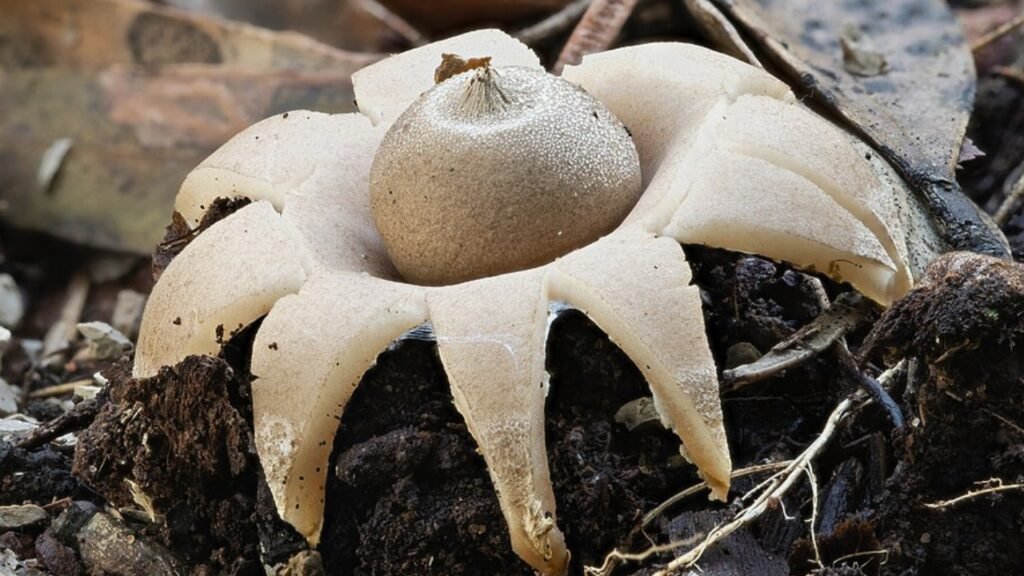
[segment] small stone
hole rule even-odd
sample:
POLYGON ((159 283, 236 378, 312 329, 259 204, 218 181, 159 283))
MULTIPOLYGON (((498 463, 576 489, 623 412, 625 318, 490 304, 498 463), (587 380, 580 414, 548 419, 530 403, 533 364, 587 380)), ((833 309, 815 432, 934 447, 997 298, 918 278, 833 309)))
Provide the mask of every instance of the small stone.
POLYGON ((136 534, 121 521, 107 514, 101 512, 93 515, 85 524, 75 537, 80 555, 88 574, 108 574, 112 576, 129 576, 143 574, 150 576, 176 576, 183 572, 180 562, 167 549, 136 534))
POLYGON ((18 412, 20 395, 19 391, 1 378, 0 379, 0 417, 5 417, 14 414, 18 412))
POLYGON ((113 360, 119 358, 133 348, 132 342, 120 332, 104 322, 85 322, 76 325, 77 330, 89 343, 88 356, 97 360, 113 360))
POLYGON ((11 531, 0 533, 0 551, 5 549, 13 551, 16 556, 20 558, 26 557, 31 549, 33 537, 11 531))
POLYGON ((5 548, 0 548, 0 574, 14 574, 14 572, 18 567, 19 563, 16 555, 12 550, 5 548))
POLYGON ((73 545, 75 542, 75 536, 90 519, 98 512, 98 508, 90 502, 86 501, 75 501, 62 513, 54 521, 50 529, 55 537, 66 545, 73 545))
POLYGON ((278 571, 278 576, 324 576, 325 572, 319 552, 307 550, 302 550, 290 558, 286 566, 278 571))
MULTIPOLYGON (((20 394, 19 391, 0 378, 0 417, 5 417, 17 412, 20 394)), ((0 361, 11 340, 11 332, 0 325, 0 361)), ((0 362, 1 367, 3 362, 0 362)))
POLYGON ((728 348, 726 354, 725 369, 733 369, 743 365, 750 364, 760 359, 763 355, 752 343, 746 342, 738 342, 728 348))
POLYGON ((10 330, 0 325, 0 357, 5 352, 10 343, 12 336, 10 330))
POLYGON ((136 337, 140 326, 144 308, 147 299, 145 295, 130 289, 125 289, 118 292, 111 319, 111 325, 130 339, 136 337))
POLYGON ((0 325, 9 328, 15 328, 20 322, 24 313, 24 303, 20 292, 13 278, 8 274, 0 274, 0 325))
POLYGON ((83 570, 74 551, 57 540, 50 531, 46 531, 35 540, 35 548, 36 556, 53 576, 78 576, 83 570))
POLYGON ((0 506, 0 532, 5 532, 9 530, 23 530, 35 526, 41 525, 49 519, 48 513, 41 507, 34 505, 17 505, 13 506, 0 506))
POLYGON ((32 364, 38 364, 41 358, 44 344, 42 340, 36 339, 20 339, 18 341, 23 353, 31 365, 32 364))
POLYGON ((21 435, 35 428, 39 424, 32 418, 19 414, 15 414, 7 417, 0 418, 0 441, 8 442, 13 438, 21 435))
POLYGON ((627 429, 631 431, 647 423, 661 423, 661 417, 656 408, 652 397, 642 397, 624 404, 616 413, 614 418, 617 423, 624 425, 627 429))

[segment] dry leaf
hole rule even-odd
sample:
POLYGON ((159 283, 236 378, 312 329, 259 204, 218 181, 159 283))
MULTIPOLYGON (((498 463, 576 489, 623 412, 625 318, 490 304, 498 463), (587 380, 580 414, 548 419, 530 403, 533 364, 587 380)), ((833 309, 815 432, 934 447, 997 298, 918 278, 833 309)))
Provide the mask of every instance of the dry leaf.
POLYGON ((954 172, 973 103, 975 76, 972 57, 956 20, 943 0, 874 0, 859 2, 819 2, 812 0, 778 2, 767 0, 715 0, 719 6, 738 23, 824 106, 840 115, 859 131, 901 172, 926 202, 937 228, 950 247, 1004 255, 1009 253, 1001 238, 956 184, 954 172), (842 45, 843 31, 853 29, 873 46, 866 50, 861 40, 852 53, 849 41, 845 53, 842 45), (851 62, 858 62, 851 72, 851 62))
POLYGON ((396 51, 400 46, 395 45, 396 36, 379 19, 361 7, 359 0, 164 0, 167 5, 196 12, 220 16, 232 20, 244 22, 272 30, 292 30, 338 48, 363 52, 396 51))
POLYGON ((473 24, 507 22, 527 18, 554 11, 568 4, 572 0, 432 0, 428 3, 421 0, 379 0, 384 4, 413 23, 434 31, 442 31, 473 24))
POLYGON ((0 135, 0 178, 4 196, 0 216, 17 226, 48 232, 72 241, 148 255, 156 244, 177 189, 188 170, 241 129, 276 112, 298 108, 341 111, 354 109, 350 75, 377 56, 342 52, 297 35, 276 33, 249 26, 189 15, 130 0, 40 0, 31 3, 0 3, 0 135), (70 148, 53 146, 70 141, 70 148))

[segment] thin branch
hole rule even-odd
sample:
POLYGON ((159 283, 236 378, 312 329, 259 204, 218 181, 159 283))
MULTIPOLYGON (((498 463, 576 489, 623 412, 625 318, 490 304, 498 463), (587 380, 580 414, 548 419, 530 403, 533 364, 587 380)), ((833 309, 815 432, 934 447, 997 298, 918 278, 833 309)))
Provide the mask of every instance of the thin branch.
POLYGON ((856 293, 847 293, 840 296, 830 307, 826 300, 823 304, 824 310, 815 319, 792 335, 776 345, 767 353, 755 362, 724 371, 722 387, 724 391, 734 391, 748 384, 753 383, 802 364, 814 358, 829 348, 847 333, 866 321, 870 310, 870 304, 856 293))
POLYGON ((601 567, 584 566, 584 576, 608 576, 623 561, 642 562, 654 555, 664 552, 668 552, 682 547, 692 545, 706 536, 699 533, 688 538, 674 541, 664 544, 651 546, 640 553, 627 553, 614 550, 605 557, 604 562, 601 567))
POLYGON ((984 488, 969 491, 960 496, 950 499, 924 504, 927 508, 934 509, 944 509, 952 507, 967 501, 991 494, 1012 491, 1024 491, 1024 483, 1008 484, 1004 484, 1002 480, 998 478, 993 478, 979 483, 987 486, 984 488))
POLYGON ((1003 423, 1024 437, 1024 427, 1019 425, 1007 418, 992 410, 988 408, 982 408, 982 412, 984 412, 990 415, 1003 423))
POLYGON ((812 493, 812 508, 811 517, 809 521, 809 533, 815 557, 816 563, 819 569, 824 570, 817 538, 816 525, 818 514, 818 505, 819 501, 817 481, 811 462, 808 461, 804 464, 803 469, 807 476, 812 493))
POLYGON ((30 432, 15 443, 19 448, 32 449, 43 445, 65 434, 81 430, 89 426, 96 417, 100 409, 106 402, 106 397, 82 400, 70 410, 52 420, 45 422, 34 428, 30 432))
POLYGON ((756 520, 774 503, 780 502, 804 472, 804 468, 819 455, 835 434, 839 424, 847 417, 854 405, 854 397, 848 397, 839 403, 829 417, 821 433, 780 475, 750 506, 742 510, 730 521, 713 528, 700 544, 685 554, 672 560, 664 570, 657 572, 655 576, 665 576, 677 570, 693 566, 708 549, 727 537, 738 529, 756 520))
POLYGON ((636 6, 638 0, 593 0, 562 50, 552 71, 559 75, 565 66, 579 64, 582 60, 583 56, 605 50, 611 46, 636 6))
POLYGON ((86 378, 71 381, 46 387, 33 391, 29 394, 29 398, 43 398, 61 395, 74 392, 77 387, 85 385, 95 385, 96 381, 92 378, 86 378))
POLYGON ((532 25, 518 31, 513 36, 529 46, 533 46, 558 35, 570 29, 574 24, 578 22, 593 0, 575 0, 557 12, 532 25))
POLYGON ((1005 225, 1012 213, 1015 207, 1024 197, 1024 165, 1023 165, 1011 190, 1002 203, 996 212, 993 218, 997 225, 1001 226, 1005 225))
POLYGON ((1024 85, 1024 71, 1007 66, 997 66, 992 69, 993 73, 1004 77, 1024 85))
POLYGON ((412 46, 415 47, 426 45, 429 41, 426 36, 404 19, 376 0, 356 0, 356 4, 364 11, 377 19, 388 28, 396 33, 412 46))
POLYGON ((1024 25, 1024 12, 1013 19, 1001 25, 974 41, 971 45, 972 52, 976 53, 983 49, 990 44, 1024 25))
MULTIPOLYGON (((700 482, 672 496, 647 513, 643 518, 641 525, 645 527, 669 508, 685 498, 689 497, 709 488, 709 485, 705 482, 700 482)), ((792 461, 781 461, 783 462, 770 463, 752 466, 733 471, 729 478, 734 479, 762 472, 772 472, 783 469, 790 465, 792 461)))

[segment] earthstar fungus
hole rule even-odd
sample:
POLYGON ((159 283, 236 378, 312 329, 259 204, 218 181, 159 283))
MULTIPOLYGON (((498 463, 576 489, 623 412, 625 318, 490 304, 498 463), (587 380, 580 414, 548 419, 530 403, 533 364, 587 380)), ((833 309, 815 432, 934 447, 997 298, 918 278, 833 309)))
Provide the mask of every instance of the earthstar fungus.
MULTIPOLYGON (((764 255, 842 279, 884 306, 906 291, 942 246, 901 180, 863 144, 801 106, 784 84, 761 70, 705 49, 683 44, 649 44, 597 54, 566 70, 564 78, 589 92, 544 77, 535 54, 499 31, 478 31, 432 44, 374 64, 352 76, 361 113, 336 115, 297 111, 263 120, 233 138, 185 178, 175 208, 194 227, 215 198, 244 196, 253 201, 200 234, 167 268, 153 292, 143 320, 133 373, 145 378, 191 354, 217 354, 222 339, 264 316, 252 348, 254 418, 258 451, 280 515, 315 545, 321 530, 328 459, 340 415, 355 388, 380 351, 408 331, 430 321, 455 402, 487 464, 517 554, 543 574, 564 574, 570 557, 559 529, 544 443, 545 345, 550 304, 561 301, 584 312, 630 356, 647 379, 658 411, 720 500, 727 496, 731 465, 724 432, 715 368, 704 330, 700 298, 679 243, 696 243, 764 255), (402 185, 404 195, 434 189, 422 180, 444 176, 452 158, 504 151, 500 139, 472 148, 454 136, 477 138, 480 128, 471 117, 462 128, 428 125, 420 130, 443 132, 455 155, 436 165, 382 148, 402 139, 404 111, 432 122, 431 106, 442 106, 482 74, 557 83, 556 93, 575 95, 581 116, 597 114, 609 136, 627 144, 619 120, 629 128, 637 148, 642 194, 606 220, 555 251, 446 277, 409 269, 440 286, 406 283, 396 270, 419 266, 426 252, 396 267, 374 222, 371 206, 402 185), (434 71, 444 53, 490 58, 491 70, 469 69, 432 88, 434 71)), ((492 198, 464 224, 487 235, 489 212, 533 184, 490 186, 508 165, 477 159, 462 187, 483 181, 492 198)), ((584 166, 629 178, 625 146, 608 158, 585 148, 589 141, 579 140, 558 153, 585 154, 584 166)), ((628 187, 611 187, 600 194, 629 198, 628 187)), ((389 234, 400 236, 411 221, 404 215, 389 234)), ((529 192, 525 211, 536 210, 539 193, 529 192)), ((560 181, 547 192, 581 192, 560 181)), ((516 231, 497 224, 492 228, 513 237, 516 231)), ((420 143, 412 151, 437 149, 420 143)))

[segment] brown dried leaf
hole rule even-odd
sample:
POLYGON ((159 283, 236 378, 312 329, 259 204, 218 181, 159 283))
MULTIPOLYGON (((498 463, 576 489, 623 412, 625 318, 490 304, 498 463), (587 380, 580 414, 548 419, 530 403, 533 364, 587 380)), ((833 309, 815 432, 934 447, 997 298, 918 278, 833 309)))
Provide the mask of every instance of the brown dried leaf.
POLYGON ((394 44, 396 39, 382 21, 362 7, 359 0, 163 0, 166 5, 247 23, 273 30, 291 30, 338 48, 363 52, 393 51, 401 47, 394 44))
POLYGON ((0 4, 0 63, 5 67, 48 66, 103 67, 112 63, 130 63, 142 65, 157 65, 190 63, 221 64, 264 70, 355 70, 377 59, 374 55, 347 52, 335 49, 298 34, 274 32, 248 25, 156 6, 136 0, 35 0, 31 2, 0 4))
POLYGON ((41 0, 31 3, 0 3, 0 180, 4 193, 0 216, 17 226, 44 231, 73 241, 147 255, 158 242, 177 188, 189 170, 226 140, 255 121, 281 111, 304 108, 335 112, 354 108, 349 74, 375 59, 375 55, 342 52, 295 34, 284 34, 161 8, 132 0, 41 0), (54 163, 52 152, 55 143, 71 141, 72 147, 54 163))
POLYGON ((179 185, 188 171, 234 134, 259 119, 286 110, 305 108, 341 111, 351 108, 352 93, 347 74, 247 72, 216 66, 171 66, 152 73, 130 66, 115 66, 96 72, 49 68, 0 72, 0 150, 0 176, 5 198, 0 216, 17 226, 44 231, 81 243, 148 255, 159 240, 179 185), (38 181, 38 168, 48 148, 60 138, 70 138, 75 142, 55 177, 42 187, 38 181))
POLYGON ((382 3, 413 23, 434 31, 442 31, 474 24, 478 24, 513 21, 555 11, 569 3, 572 0, 434 0, 427 2, 420 0, 381 0, 382 3))
POLYGON ((942 0, 875 0, 859 2, 819 2, 812 0, 775 1, 767 0, 715 0, 718 5, 747 31, 759 47, 767 51, 823 105, 845 119, 893 163, 926 202, 937 228, 950 247, 1006 255, 1006 246, 956 184, 954 172, 974 98, 975 76, 972 57, 956 19, 942 0), (859 38, 854 44, 843 30, 854 30, 859 38), (846 50, 841 43, 847 37, 846 50))

